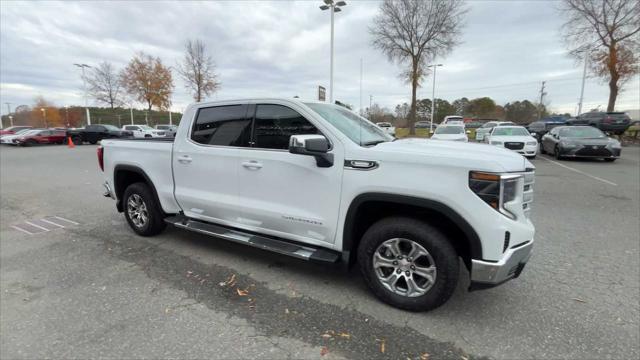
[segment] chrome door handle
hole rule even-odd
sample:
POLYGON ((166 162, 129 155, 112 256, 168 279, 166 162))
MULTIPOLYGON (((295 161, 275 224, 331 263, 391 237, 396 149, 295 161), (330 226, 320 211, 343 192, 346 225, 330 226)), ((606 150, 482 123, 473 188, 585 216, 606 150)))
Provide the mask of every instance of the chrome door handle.
POLYGON ((187 155, 182 155, 184 156, 179 156, 177 160, 178 160, 178 162, 185 164, 191 163, 192 162, 192 158, 191 157, 187 155))
POLYGON ((249 169, 258 169, 262 168, 263 165, 260 163, 256 161, 244 161, 246 162, 242 162, 242 166, 249 169))

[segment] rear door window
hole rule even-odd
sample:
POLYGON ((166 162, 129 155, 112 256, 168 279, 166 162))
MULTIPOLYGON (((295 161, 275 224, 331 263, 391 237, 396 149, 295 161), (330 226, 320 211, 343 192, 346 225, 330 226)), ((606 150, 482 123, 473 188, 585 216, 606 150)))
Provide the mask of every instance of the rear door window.
POLYGON ((247 119, 246 115, 247 105, 241 104, 235 105, 219 106, 199 109, 192 131, 191 138, 194 142, 201 144, 223 146, 245 147, 249 146, 249 142, 251 131, 251 119, 247 119))
POLYGON ((289 148, 289 140, 292 135, 320 134, 317 128, 296 111, 288 107, 282 105, 268 104, 261 104, 257 106, 254 125, 253 137, 254 147, 269 149, 280 149, 285 150, 289 148))

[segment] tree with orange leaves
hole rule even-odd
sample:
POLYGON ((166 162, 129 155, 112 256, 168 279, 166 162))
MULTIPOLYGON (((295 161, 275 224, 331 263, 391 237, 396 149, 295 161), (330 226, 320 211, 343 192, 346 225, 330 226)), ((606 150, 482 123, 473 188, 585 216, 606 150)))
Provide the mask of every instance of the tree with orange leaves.
POLYGON ((161 63, 160 58, 151 56, 142 52, 140 52, 133 57, 125 69, 123 69, 120 76, 122 84, 128 93, 139 101, 146 104, 149 111, 155 106, 160 110, 165 110, 169 108, 171 104, 171 97, 174 87, 172 76, 170 69, 161 63))

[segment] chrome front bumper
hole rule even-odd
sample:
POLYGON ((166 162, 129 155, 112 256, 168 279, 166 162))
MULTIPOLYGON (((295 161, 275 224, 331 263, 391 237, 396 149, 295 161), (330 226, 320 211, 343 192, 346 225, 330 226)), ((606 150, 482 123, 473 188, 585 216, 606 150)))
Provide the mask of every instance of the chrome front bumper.
POLYGON ((533 241, 528 241, 521 245, 507 250, 501 260, 496 262, 492 262, 480 260, 471 259, 471 272, 470 276, 471 280, 470 291, 493 287, 501 284, 511 279, 518 277, 522 271, 525 265, 530 258, 533 246, 533 241))

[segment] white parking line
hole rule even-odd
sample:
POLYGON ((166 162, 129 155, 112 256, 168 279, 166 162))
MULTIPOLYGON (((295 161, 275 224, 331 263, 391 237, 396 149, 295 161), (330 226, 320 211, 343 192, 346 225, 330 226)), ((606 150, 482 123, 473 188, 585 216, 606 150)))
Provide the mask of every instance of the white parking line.
POLYGON ((47 220, 43 218, 44 219, 40 219, 40 221, 47 222, 45 223, 51 224, 60 228, 65 228, 65 227, 61 225, 51 221, 47 220))
POLYGON ((559 166, 583 175, 588 177, 605 183, 613 186, 617 186, 617 184, 608 180, 589 174, 574 168, 568 166, 558 162, 554 161, 543 156, 540 156, 540 158, 559 166))
POLYGON ((72 224, 76 225, 80 225, 80 224, 74 221, 69 220, 58 216, 52 216, 55 218, 72 224))
POLYGON ((51 230, 44 227, 38 225, 28 221, 25 221, 25 223, 35 227, 41 229, 45 231, 49 231, 51 230))
POLYGON ((11 227, 17 230, 21 231, 30 235, 33 235, 37 233, 33 233, 19 227, 14 225, 11 226, 11 227))

